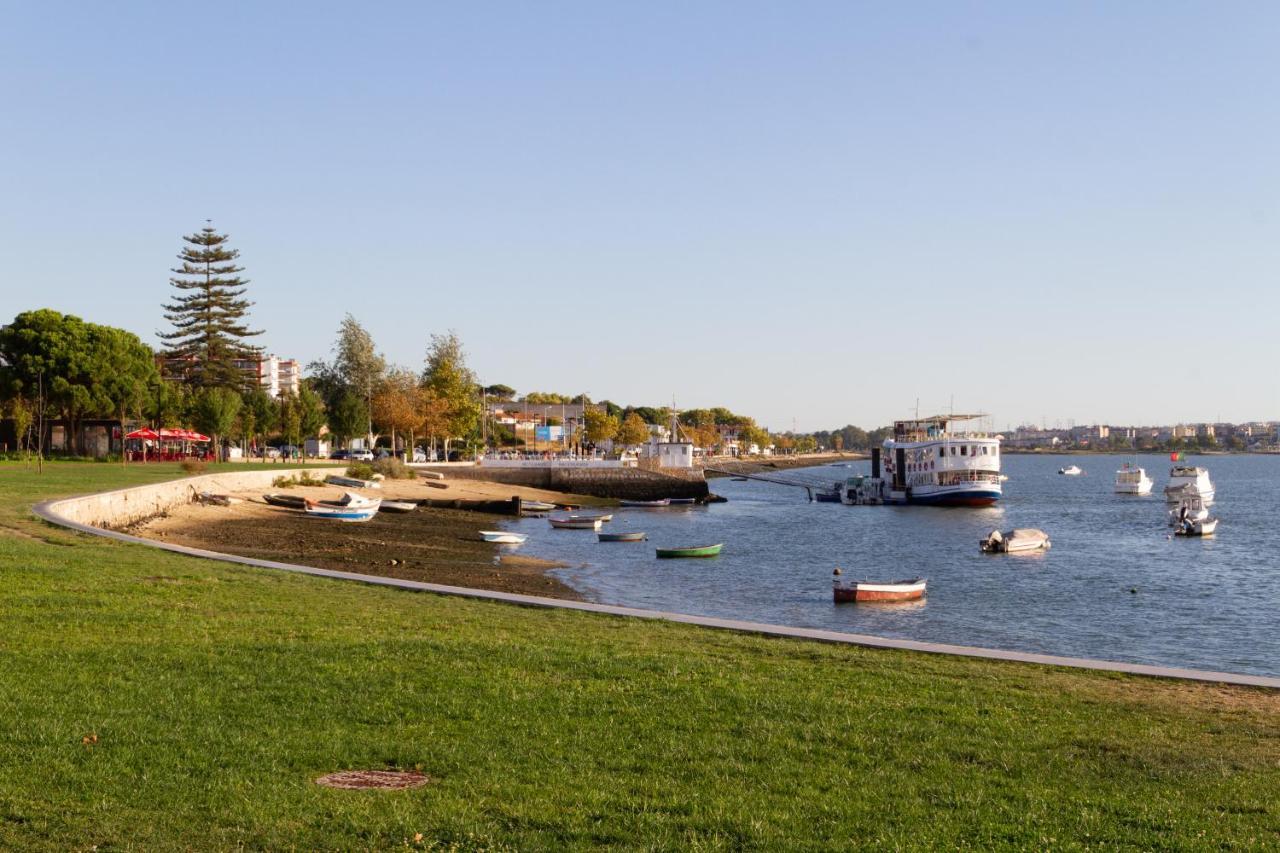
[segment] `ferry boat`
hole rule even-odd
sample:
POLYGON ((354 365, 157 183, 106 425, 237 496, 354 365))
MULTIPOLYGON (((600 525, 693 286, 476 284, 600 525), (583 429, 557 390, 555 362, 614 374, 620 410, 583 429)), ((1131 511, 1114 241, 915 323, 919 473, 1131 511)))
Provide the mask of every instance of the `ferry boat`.
POLYGON ((1199 497, 1206 503, 1212 502, 1215 495, 1215 489, 1209 477, 1207 469, 1194 466, 1175 465, 1171 469, 1169 482, 1165 489, 1166 500, 1171 503, 1176 503, 1189 493, 1199 497))
MULTIPOLYGON (((884 477, 889 487, 888 502, 945 506, 989 506, 1002 496, 999 438, 982 433, 953 430, 950 424, 985 417, 985 415, 940 415, 919 419, 894 422, 894 437, 884 442, 884 477)), ((880 476, 873 457, 873 478, 880 476)))
POLYGON ((1125 463, 1116 473, 1115 486, 1115 492, 1119 494, 1126 494, 1143 496, 1151 493, 1154 483, 1142 467, 1131 467, 1129 463, 1125 463))

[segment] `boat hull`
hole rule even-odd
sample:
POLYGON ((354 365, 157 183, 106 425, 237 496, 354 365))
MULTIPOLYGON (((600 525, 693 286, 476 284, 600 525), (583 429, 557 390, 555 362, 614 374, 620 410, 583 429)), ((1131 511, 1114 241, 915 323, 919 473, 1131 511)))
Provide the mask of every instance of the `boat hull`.
POLYGON ((527 538, 528 535, 501 531, 480 531, 480 534, 485 542, 500 544, 522 544, 527 538))
POLYGON ((961 489, 923 493, 913 492, 906 498, 909 504, 932 506, 980 507, 992 505, 1000 499, 1002 493, 1000 487, 969 487, 961 489))
POLYGON ((724 544, 685 548, 656 549, 656 554, 658 558, 668 559, 673 558, 699 558, 714 557, 720 554, 724 544))
POLYGON ((632 542, 643 541, 647 538, 645 533, 598 533, 598 542, 632 542))
POLYGON ((568 520, 550 519, 551 526, 555 529, 596 530, 598 531, 602 524, 600 520, 596 519, 592 520, 568 520))
POLYGON ((921 579, 912 581, 888 583, 856 582, 836 582, 833 588, 833 597, 836 602, 891 602, 916 600, 923 597, 926 589, 926 580, 921 579))

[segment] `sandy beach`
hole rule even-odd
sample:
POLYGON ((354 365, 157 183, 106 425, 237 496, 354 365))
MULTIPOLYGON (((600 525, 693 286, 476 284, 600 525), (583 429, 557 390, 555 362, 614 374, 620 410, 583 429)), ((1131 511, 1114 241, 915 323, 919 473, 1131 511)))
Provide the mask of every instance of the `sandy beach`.
MULTIPOLYGON (((451 585, 572 599, 581 598, 575 591, 546 573, 560 563, 520 556, 518 547, 496 545, 482 541, 479 530, 500 529, 508 517, 458 509, 424 508, 405 514, 380 513, 366 523, 345 523, 309 517, 300 511, 268 505, 260 492, 234 494, 243 500, 229 507, 190 504, 129 528, 137 535, 168 542, 239 555, 331 569, 451 585)), ((404 500, 505 500, 517 495, 524 499, 589 505, 601 502, 593 498, 480 481, 447 482, 444 489, 428 487, 423 480, 384 481, 382 489, 362 491, 365 495, 404 500)), ((335 486, 275 488, 270 491, 322 500, 339 498, 344 490, 335 486)))

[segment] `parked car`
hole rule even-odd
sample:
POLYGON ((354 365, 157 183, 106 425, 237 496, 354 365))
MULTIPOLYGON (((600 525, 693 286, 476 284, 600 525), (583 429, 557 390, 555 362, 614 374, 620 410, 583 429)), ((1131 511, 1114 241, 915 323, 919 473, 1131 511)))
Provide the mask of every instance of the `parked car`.
POLYGON ((427 453, 421 448, 414 448, 412 455, 412 462, 417 463, 425 463, 427 460, 427 453))
POLYGON ((361 461, 370 462, 374 461, 374 454, 368 450, 352 450, 348 458, 353 461, 361 461))
POLYGON ((280 449, 276 447, 269 446, 261 448, 260 453, 263 458, 276 458, 280 457, 281 453, 280 449))
POLYGON ((332 452, 329 457, 332 460, 347 460, 350 456, 350 451, 344 449, 340 449, 332 452))

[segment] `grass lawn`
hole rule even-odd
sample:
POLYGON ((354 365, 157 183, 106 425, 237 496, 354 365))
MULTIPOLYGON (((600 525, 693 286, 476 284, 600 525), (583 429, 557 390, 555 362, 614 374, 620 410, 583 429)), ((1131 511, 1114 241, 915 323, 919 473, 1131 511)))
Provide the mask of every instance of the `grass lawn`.
POLYGON ((556 849, 604 845, 631 848, 1066 847, 1128 845, 1147 848, 1280 845, 1280 693, 763 638, 670 624, 505 606, 224 565, 58 530, 29 516, 36 500, 177 476, 175 465, 48 464, 42 476, 13 462, 0 465, 0 849, 556 849), (349 768, 419 768, 434 780, 426 787, 398 792, 330 790, 312 784, 323 773, 349 768))

